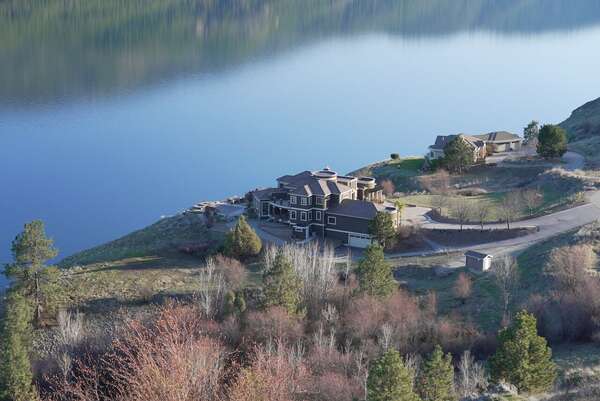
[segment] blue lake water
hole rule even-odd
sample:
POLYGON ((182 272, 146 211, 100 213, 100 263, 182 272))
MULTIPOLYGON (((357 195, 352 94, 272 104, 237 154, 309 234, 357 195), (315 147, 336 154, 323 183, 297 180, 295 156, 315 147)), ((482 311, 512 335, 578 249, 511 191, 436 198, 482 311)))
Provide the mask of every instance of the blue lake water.
MULTIPOLYGON (((552 7, 522 10, 516 1, 499 2, 505 4, 490 10, 480 7, 477 18, 460 12, 453 26, 440 26, 446 14, 395 20, 380 17, 386 13, 360 9, 343 12, 319 8, 319 23, 268 4, 262 9, 235 13, 224 22, 199 12, 190 23, 184 14, 181 31, 171 26, 172 14, 165 11, 164 20, 145 17, 141 36, 157 37, 147 43, 131 37, 137 26, 96 28, 73 26, 74 34, 84 30, 78 43, 60 42, 65 33, 44 25, 46 43, 23 45, 20 36, 35 38, 25 22, 0 12, 0 90, 0 261, 10 260, 10 242, 27 220, 43 219, 62 256, 113 239, 202 200, 218 199, 269 184, 279 175, 327 165, 343 173, 397 152, 403 155, 422 154, 438 133, 479 133, 502 129, 520 133, 527 121, 560 122, 576 107, 600 95, 600 8, 592 2, 555 2, 573 12, 565 13, 552 7), (222 32, 241 19, 230 35, 222 32)), ((461 4, 469 12, 476 1, 461 4)))

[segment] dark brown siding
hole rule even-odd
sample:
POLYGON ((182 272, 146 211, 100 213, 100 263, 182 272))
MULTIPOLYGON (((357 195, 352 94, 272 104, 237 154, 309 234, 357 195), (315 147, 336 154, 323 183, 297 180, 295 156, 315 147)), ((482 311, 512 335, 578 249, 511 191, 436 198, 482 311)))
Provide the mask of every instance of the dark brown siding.
POLYGON ((326 216, 331 216, 336 218, 336 225, 332 225, 328 224, 328 220, 325 220, 326 227, 332 229, 365 234, 369 234, 369 220, 356 218, 347 216, 342 216, 329 213, 326 213, 326 216))

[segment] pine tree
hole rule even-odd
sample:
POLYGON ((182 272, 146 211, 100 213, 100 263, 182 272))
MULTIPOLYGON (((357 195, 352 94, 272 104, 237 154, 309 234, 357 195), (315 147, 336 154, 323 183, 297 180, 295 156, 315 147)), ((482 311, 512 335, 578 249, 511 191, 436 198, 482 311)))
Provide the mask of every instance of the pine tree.
POLYGON ((393 246, 393 242, 395 238, 396 232, 392 218, 389 213, 381 212, 377 212, 376 216, 369 224, 369 231, 375 238, 383 247, 389 246, 393 246))
POLYGON ((558 126, 547 124, 542 127, 539 132, 538 137, 537 153, 544 158, 553 158, 562 157, 567 150, 567 140, 568 142, 566 131, 562 128, 558 126))
POLYGON ((225 240, 224 248, 227 255, 238 259, 244 259, 251 256, 255 256, 259 254, 262 248, 262 242, 256 233, 247 222, 244 216, 241 216, 238 220, 235 227, 227 233, 225 240))
POLYGON ((556 378, 556 366, 551 358, 552 352, 545 339, 537 334, 536 320, 534 316, 522 310, 517 315, 512 325, 502 330, 498 337, 499 345, 495 354, 490 360, 491 375, 493 382, 503 380, 515 385, 520 392, 543 392, 552 386, 556 378))
POLYGON ((372 296, 383 297, 389 296, 397 286, 393 274, 391 265, 385 261, 383 249, 380 245, 371 245, 365 250, 365 254, 359 263, 357 271, 359 278, 359 290, 362 292, 372 296))
POLYGON ((457 136, 446 145, 444 149, 444 155, 443 164, 450 172, 461 173, 468 167, 474 163, 473 149, 469 146, 464 138, 461 135, 457 136))
POLYGON ((286 309, 290 313, 298 313, 301 297, 301 282, 294 269, 290 261, 284 255, 280 250, 277 255, 271 268, 263 273, 264 288, 264 293, 265 297, 264 304, 265 307, 274 306, 280 306, 286 309))
POLYGON ((454 371, 452 363, 452 358, 449 353, 444 355, 441 348, 438 344, 434 349, 429 358, 425 360, 421 368, 418 380, 418 391, 423 401, 453 401, 457 399, 454 390, 454 371))
POLYGON ((32 334, 33 328, 31 323, 34 309, 32 303, 17 290, 11 289, 8 293, 0 341, 2 342, 1 352, 0 381, 0 399, 15 401, 32 401, 38 399, 36 390, 33 384, 33 378, 29 356, 31 350, 32 334))
POLYGON ((367 401, 418 401, 418 398, 413 391, 413 380, 410 372, 405 366, 398 351, 394 350, 389 350, 379 358, 373 362, 369 370, 367 382, 367 401))
POLYGON ((246 309, 246 305, 245 300, 241 292, 236 293, 232 291, 228 291, 225 295, 224 300, 224 308, 223 312, 225 316, 231 316, 229 315, 239 314, 243 313, 246 309))
POLYGON ((48 260, 54 258, 58 253, 53 245, 53 241, 46 236, 43 222, 37 220, 25 225, 24 231, 17 236, 12 244, 12 251, 14 259, 14 263, 7 265, 4 273, 13 280, 13 287, 32 300, 34 308, 34 321, 39 325, 41 318, 42 312, 56 304, 60 297, 61 291, 58 284, 59 272, 56 267, 51 267, 44 265, 48 260))

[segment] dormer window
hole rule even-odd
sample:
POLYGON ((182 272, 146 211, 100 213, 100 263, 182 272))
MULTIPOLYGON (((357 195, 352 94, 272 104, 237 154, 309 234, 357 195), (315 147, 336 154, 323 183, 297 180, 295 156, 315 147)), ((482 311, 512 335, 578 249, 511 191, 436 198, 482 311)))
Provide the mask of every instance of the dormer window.
POLYGON ((297 202, 297 197, 295 195, 291 195, 290 198, 290 203, 292 204, 296 204, 297 202))

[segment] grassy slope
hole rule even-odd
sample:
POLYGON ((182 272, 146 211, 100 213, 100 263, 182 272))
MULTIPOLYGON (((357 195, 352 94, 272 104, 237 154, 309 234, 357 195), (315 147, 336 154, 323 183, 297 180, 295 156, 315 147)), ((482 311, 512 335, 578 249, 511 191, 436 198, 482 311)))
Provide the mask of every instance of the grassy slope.
POLYGON ((573 150, 582 153, 591 165, 595 166, 600 164, 600 97, 574 110, 569 118, 559 125, 568 131, 570 144, 569 147, 573 150))
POLYGON ((60 267, 67 267, 75 265, 84 265, 93 263, 106 262, 135 257, 155 256, 171 252, 181 245, 207 243, 212 240, 220 238, 219 234, 206 228, 200 216, 191 214, 189 215, 179 215, 162 219, 147 227, 110 242, 75 254, 60 262, 60 267))
MULTIPOLYGON (((581 190, 581 186, 579 182, 558 177, 539 176, 550 167, 542 163, 533 163, 529 165, 522 165, 518 167, 486 166, 475 167, 468 172, 459 176, 452 176, 450 182, 451 186, 470 187, 477 187, 485 189, 489 193, 483 195, 467 197, 468 201, 474 203, 484 203, 490 206, 491 213, 486 220, 492 222, 502 220, 498 214, 498 205, 507 189, 514 188, 532 187, 539 188, 543 194, 543 203, 534 212, 535 216, 562 208, 573 203, 575 194, 581 190)), ((424 161, 423 158, 412 157, 396 160, 390 160, 367 166, 352 173, 356 175, 368 175, 373 176, 379 180, 392 180, 398 192, 409 192, 422 190, 418 180, 424 173, 420 171, 424 161)), ((414 194, 401 197, 402 203, 413 204, 432 208, 436 195, 422 194, 414 194)), ((518 218, 528 218, 524 210, 518 218)), ((446 209, 446 214, 452 214, 446 209)))

